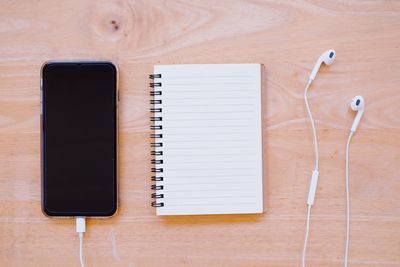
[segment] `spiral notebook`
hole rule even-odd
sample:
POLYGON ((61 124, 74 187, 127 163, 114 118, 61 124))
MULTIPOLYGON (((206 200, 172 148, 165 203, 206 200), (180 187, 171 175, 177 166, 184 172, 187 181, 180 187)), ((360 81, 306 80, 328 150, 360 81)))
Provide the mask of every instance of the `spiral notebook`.
POLYGON ((194 65, 154 65, 154 73, 150 75, 152 88, 151 92, 152 134, 152 181, 153 199, 152 206, 156 207, 156 215, 231 214, 254 213, 263 213, 262 158, 261 109, 261 64, 196 64, 194 65))

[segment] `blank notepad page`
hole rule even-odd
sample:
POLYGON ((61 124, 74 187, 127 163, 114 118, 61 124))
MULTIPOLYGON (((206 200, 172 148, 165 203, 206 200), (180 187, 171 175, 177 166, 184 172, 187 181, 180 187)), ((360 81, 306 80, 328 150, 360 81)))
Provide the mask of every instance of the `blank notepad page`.
POLYGON ((155 183, 154 204, 157 208, 157 215, 222 214, 263 213, 262 166, 261 91, 261 64, 197 64, 195 65, 155 65, 154 70, 154 86, 153 127, 155 140, 153 144, 154 165, 152 170, 155 183))

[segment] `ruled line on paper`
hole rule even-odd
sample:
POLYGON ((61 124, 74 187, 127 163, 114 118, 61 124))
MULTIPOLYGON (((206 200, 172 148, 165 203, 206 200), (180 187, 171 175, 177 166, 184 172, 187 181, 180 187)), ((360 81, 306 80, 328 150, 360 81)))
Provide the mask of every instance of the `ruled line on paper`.
MULTIPOLYGON (((191 89, 190 92, 191 93, 202 93, 206 92, 208 93, 212 92, 219 93, 226 93, 226 90, 222 90, 216 89, 215 88, 211 89, 207 88, 207 89, 202 88, 200 89, 195 90, 191 89)), ((188 89, 166 89, 162 92, 164 93, 164 92, 168 94, 171 93, 187 93, 188 91, 188 89)), ((233 92, 242 92, 246 90, 247 89, 240 88, 242 89, 232 89, 232 88, 228 91, 233 92)))
POLYGON ((252 75, 237 75, 233 76, 231 75, 223 76, 217 75, 219 76, 209 75, 198 75, 194 76, 163 76, 162 79, 200 79, 207 78, 205 79, 214 78, 231 78, 229 79, 236 78, 254 78, 254 76, 252 75))
MULTIPOLYGON (((223 128, 235 126, 244 127, 252 126, 255 124, 238 125, 236 124, 228 125, 224 124, 226 125, 201 125, 202 129, 207 128, 216 128, 221 127, 223 128)), ((185 129, 189 127, 187 126, 165 126, 165 123, 163 126, 163 130, 160 131, 171 129, 185 129)))
POLYGON ((161 86, 192 86, 195 84, 196 86, 209 85, 215 86, 222 85, 252 85, 256 83, 242 82, 211 82, 203 83, 205 82, 187 83, 174 83, 164 82, 166 83, 161 86))
MULTIPOLYGON (((253 160, 231 161, 219 161, 215 160, 217 161, 199 161, 185 162, 181 162, 183 161, 176 162, 176 165, 185 165, 200 163, 202 164, 207 163, 252 163, 256 162, 253 160)), ((175 164, 170 162, 170 166, 175 164)))
MULTIPOLYGON (((199 133, 191 133, 187 132, 181 133, 172 133, 165 131, 165 135, 168 136, 202 136, 205 134, 221 135, 219 134, 222 134, 218 132, 214 132, 204 133, 205 132, 199 133)), ((246 134, 251 134, 254 132, 249 131, 243 132, 236 131, 231 135, 246 134)), ((156 130, 162 132, 164 131, 162 130, 156 130)))
MULTIPOLYGON (((231 96, 218 96, 208 97, 210 96, 202 97, 188 97, 186 93, 184 96, 185 97, 174 97, 174 100, 183 100, 200 99, 223 99, 227 100, 232 99, 256 99, 252 96, 246 97, 239 96, 235 97, 231 96)), ((168 100, 166 100, 161 98, 159 98, 163 100, 163 102, 168 100)))
POLYGON ((217 202, 218 203, 211 203, 213 204, 207 203, 199 203, 181 204, 168 204, 168 206, 203 206, 228 206, 233 205, 237 206, 238 205, 242 205, 246 204, 246 205, 250 204, 254 204, 257 202, 240 202, 238 203, 234 202, 230 203, 230 202, 225 203, 221 203, 217 202))
MULTIPOLYGON (((255 113, 253 111, 239 110, 233 110, 229 111, 186 111, 185 114, 221 114, 219 113, 228 114, 251 114, 255 113)), ((170 111, 166 108, 164 108, 162 113, 164 114, 168 113, 169 114, 182 114, 182 112, 178 111, 170 111)))
POLYGON ((232 192, 237 191, 242 193, 245 192, 253 192, 254 190, 255 189, 248 188, 244 188, 238 189, 234 188, 230 189, 191 189, 192 187, 188 189, 176 190, 165 190, 166 193, 177 192, 186 192, 184 193, 191 192, 225 192, 223 191, 232 192))
MULTIPOLYGON (((169 171, 202 171, 205 169, 201 169, 191 168, 188 170, 180 168, 177 169, 173 168, 175 169, 170 168, 169 171)), ((230 167, 228 168, 218 168, 219 171, 224 170, 250 170, 253 168, 245 168, 241 167, 237 168, 230 167)))
MULTIPOLYGON (((226 196, 212 196, 194 197, 190 196, 186 197, 181 197, 183 196, 177 197, 168 197, 170 196, 164 198, 171 199, 226 199, 226 196)), ((254 196, 252 195, 235 195, 235 197, 240 198, 254 198, 254 196)))
MULTIPOLYGON (((181 150, 192 150, 195 148, 191 147, 181 147, 175 148, 169 147, 165 145, 165 146, 163 147, 168 149, 168 151, 181 150)), ((231 146, 215 146, 211 147, 200 147, 203 148, 206 150, 207 150, 207 148, 221 149, 222 148, 242 148, 242 146, 235 146, 237 147, 231 146)))
MULTIPOLYGON (((189 107, 187 106, 194 107, 207 107, 214 106, 216 105, 208 104, 189 104, 187 103, 175 104, 164 103, 162 104, 163 108, 174 107, 189 107)), ((251 103, 246 104, 242 103, 240 104, 235 104, 235 107, 244 106, 253 106, 253 104, 251 103)), ((231 107, 233 105, 223 105, 225 106, 229 106, 231 107)))
MULTIPOLYGON (((246 175, 240 174, 241 175, 237 174, 229 174, 221 175, 223 174, 220 174, 216 175, 207 175, 210 177, 220 178, 223 177, 242 177, 246 175)), ((188 175, 181 176, 175 175, 174 176, 174 177, 179 178, 186 178, 197 177, 195 178, 199 177, 203 177, 205 176, 204 174, 200 175, 196 175, 190 174, 188 175)), ((253 175, 253 173, 249 173, 251 174, 247 174, 249 175, 253 175)))

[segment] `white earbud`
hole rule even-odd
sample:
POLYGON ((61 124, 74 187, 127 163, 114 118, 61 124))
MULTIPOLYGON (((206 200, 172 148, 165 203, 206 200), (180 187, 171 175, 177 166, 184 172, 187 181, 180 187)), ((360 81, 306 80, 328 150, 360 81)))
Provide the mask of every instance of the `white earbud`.
POLYGON ((363 97, 361 96, 355 96, 352 100, 351 104, 350 106, 353 111, 357 111, 357 113, 355 119, 351 128, 351 132, 355 132, 356 131, 362 117, 365 107, 365 102, 363 97))
POLYGON ((311 81, 315 79, 316 75, 318 72, 322 63, 324 63, 327 65, 331 65, 333 62, 336 56, 336 52, 333 50, 327 50, 320 56, 315 64, 313 69, 310 75, 309 80, 311 80, 311 81))

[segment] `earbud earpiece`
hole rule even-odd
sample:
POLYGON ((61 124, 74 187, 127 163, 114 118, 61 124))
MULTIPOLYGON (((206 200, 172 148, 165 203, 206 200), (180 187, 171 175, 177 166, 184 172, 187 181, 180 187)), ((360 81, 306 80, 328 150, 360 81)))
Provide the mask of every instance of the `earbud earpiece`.
POLYGON ((336 56, 336 52, 333 50, 327 50, 320 56, 315 64, 313 69, 310 75, 309 80, 311 80, 311 81, 315 79, 316 75, 318 72, 322 63, 324 63, 327 65, 331 65, 333 62, 336 56))
POLYGON ((365 102, 363 97, 361 96, 355 96, 352 100, 350 106, 352 110, 357 112, 355 119, 351 128, 351 132, 355 132, 356 131, 359 124, 364 111, 365 106, 365 102))

